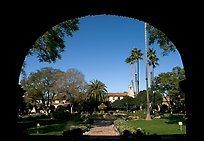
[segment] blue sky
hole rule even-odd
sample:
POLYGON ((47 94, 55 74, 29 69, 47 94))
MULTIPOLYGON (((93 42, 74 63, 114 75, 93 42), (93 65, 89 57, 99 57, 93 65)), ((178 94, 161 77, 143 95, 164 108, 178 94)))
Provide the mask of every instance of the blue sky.
MULTIPOLYGON (((105 84, 109 92, 120 92, 127 91, 128 86, 130 83, 130 71, 129 64, 125 63, 125 59, 129 56, 130 51, 135 47, 141 50, 144 55, 145 51, 144 40, 144 23, 145 22, 125 17, 105 15, 98 15, 94 16, 80 17, 79 30, 73 33, 73 37, 64 39, 66 46, 65 50, 62 54, 62 59, 58 60, 54 63, 42 63, 38 62, 36 56, 27 57, 25 61, 27 65, 25 69, 26 73, 35 72, 41 68, 49 66, 58 69, 65 71, 71 68, 74 68, 82 72, 85 76, 85 80, 89 82, 93 80, 99 80, 105 84)), ((150 46, 157 50, 157 55, 159 59, 159 66, 155 70, 155 76, 163 72, 167 72, 171 71, 173 67, 178 66, 183 67, 180 55, 177 50, 173 53, 171 53, 167 56, 162 56, 161 50, 157 44, 150 46)), ((145 90, 145 56, 143 55, 144 59, 140 61, 140 90, 145 90)))

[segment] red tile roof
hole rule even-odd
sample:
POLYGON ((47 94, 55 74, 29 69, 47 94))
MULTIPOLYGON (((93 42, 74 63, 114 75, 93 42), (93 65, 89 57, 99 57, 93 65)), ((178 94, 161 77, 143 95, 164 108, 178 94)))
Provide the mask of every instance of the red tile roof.
POLYGON ((128 96, 128 93, 126 92, 112 92, 108 93, 108 96, 118 97, 121 96, 128 96))

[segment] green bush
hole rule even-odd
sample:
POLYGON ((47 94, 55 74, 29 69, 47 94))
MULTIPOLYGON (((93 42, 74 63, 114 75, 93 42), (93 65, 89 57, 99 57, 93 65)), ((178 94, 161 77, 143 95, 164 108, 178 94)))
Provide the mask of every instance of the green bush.
POLYGON ((139 118, 137 119, 145 119, 146 118, 146 114, 145 110, 137 110, 139 111, 134 111, 136 112, 132 114, 137 117, 139 118))
POLYGON ((108 107, 103 103, 99 105, 98 108, 100 110, 104 110, 108 107))
POLYGON ((135 131, 134 128, 127 126, 127 124, 125 120, 121 119, 118 119, 114 121, 114 125, 121 135, 126 134, 127 130, 129 133, 133 133, 135 131))
POLYGON ((65 107, 61 105, 59 105, 56 109, 52 114, 52 115, 54 118, 55 119, 66 120, 71 119, 71 113, 67 111, 66 107, 65 107))
POLYGON ((63 120, 67 120, 71 119, 71 113, 66 111, 65 112, 63 111, 56 111, 54 112, 53 113, 53 117, 56 119, 63 120))

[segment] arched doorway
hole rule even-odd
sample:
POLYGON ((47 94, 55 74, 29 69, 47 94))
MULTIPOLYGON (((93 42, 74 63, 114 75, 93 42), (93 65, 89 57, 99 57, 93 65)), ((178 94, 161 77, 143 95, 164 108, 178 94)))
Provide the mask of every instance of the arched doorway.
MULTIPOLYGON (((115 5, 108 3, 83 3, 84 2, 72 7, 74 7, 74 10, 66 10, 62 12, 58 10, 58 12, 50 10, 49 12, 45 12, 45 14, 32 14, 28 17, 23 14, 19 16, 18 27, 21 31, 21 38, 16 38, 19 40, 15 44, 15 48, 12 53, 12 57, 9 61, 9 68, 11 73, 9 85, 14 89, 9 93, 16 93, 16 86, 18 83, 21 67, 25 57, 26 53, 36 39, 48 29, 58 23, 66 19, 77 17, 80 17, 91 14, 110 14, 130 17, 136 19, 147 22, 161 30, 172 40, 176 46, 181 56, 186 73, 187 79, 182 85, 187 94, 188 98, 187 99, 189 121, 188 124, 187 134, 191 135, 193 133, 193 129, 191 128, 192 122, 192 107, 189 105, 192 105, 192 100, 188 100, 192 98, 192 91, 190 87, 192 83, 193 75, 193 68, 190 67, 189 64, 194 64, 193 60, 190 57, 193 49, 187 44, 183 38, 183 33, 185 29, 181 30, 181 25, 177 24, 180 23, 187 19, 180 21, 175 17, 170 18, 165 16, 137 16, 134 5, 131 7, 132 3, 126 2, 115 5), (174 21, 178 21, 177 23, 174 21)), ((33 9, 27 9, 27 13, 31 13, 33 9)), ((15 114, 15 108, 14 110, 15 104, 11 111, 15 114)), ((14 98, 12 103, 16 103, 14 98)))

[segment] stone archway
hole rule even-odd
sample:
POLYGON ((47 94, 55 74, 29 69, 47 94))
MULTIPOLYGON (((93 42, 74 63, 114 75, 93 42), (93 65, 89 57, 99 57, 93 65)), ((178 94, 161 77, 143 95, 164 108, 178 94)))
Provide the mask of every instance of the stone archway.
MULTIPOLYGON (((187 80, 182 83, 181 85, 183 89, 186 93, 187 99, 187 114, 188 118, 187 127, 187 135, 193 135, 192 120, 193 110, 191 105, 193 104, 192 91, 193 93, 193 87, 191 87, 193 83, 193 77, 195 68, 191 66, 195 64, 194 60, 191 58, 191 54, 194 50, 186 40, 189 41, 189 37, 184 34, 186 29, 182 28, 184 21, 186 24, 189 18, 182 17, 184 18, 180 19, 181 14, 173 15, 145 16, 140 16, 143 15, 140 11, 136 9, 137 5, 128 1, 126 1, 115 3, 101 2, 97 3, 93 3, 89 1, 81 2, 77 3, 77 0, 73 4, 71 9, 69 8, 62 10, 52 10, 58 6, 64 8, 66 8, 57 2, 50 8, 41 7, 37 9, 39 12, 33 13, 34 7, 18 7, 26 10, 26 13, 18 12, 14 13, 14 16, 18 17, 18 21, 15 21, 17 31, 16 32, 16 42, 8 46, 11 46, 4 51, 11 53, 11 57, 7 62, 6 67, 9 68, 9 76, 5 80, 9 80, 7 84, 10 89, 8 95, 15 94, 17 86, 22 65, 26 54, 29 49, 35 40, 46 31, 51 27, 66 19, 78 17, 82 17, 87 15, 108 14, 120 16, 124 16, 147 22, 156 27, 165 33, 171 40, 176 46, 181 56, 184 67, 186 74, 187 80), (137 14, 140 13, 141 15, 137 14)), ((16 102, 14 97, 11 101, 11 108, 10 113, 14 113, 11 117, 15 117, 16 112, 15 110, 16 102)), ((11 125, 15 125, 15 119, 14 122, 11 122, 11 125)), ((151 10, 154 11, 154 5, 151 10)), ((156 15, 156 12, 151 12, 156 15)))

